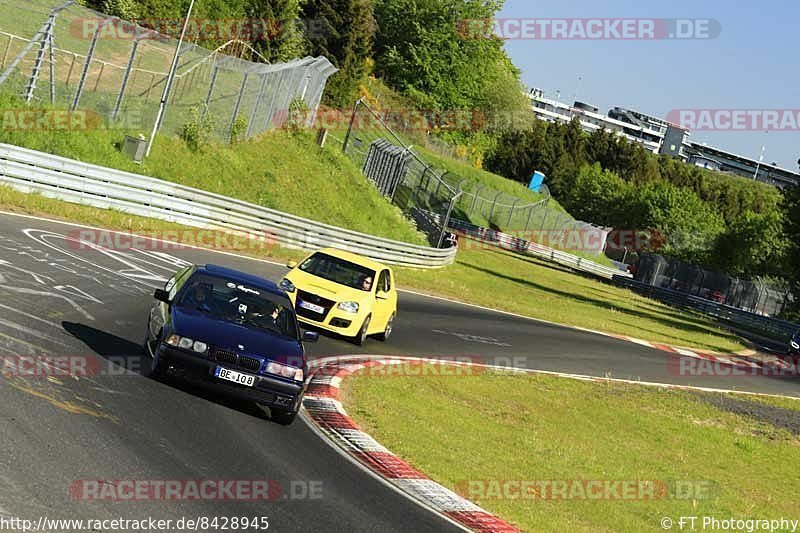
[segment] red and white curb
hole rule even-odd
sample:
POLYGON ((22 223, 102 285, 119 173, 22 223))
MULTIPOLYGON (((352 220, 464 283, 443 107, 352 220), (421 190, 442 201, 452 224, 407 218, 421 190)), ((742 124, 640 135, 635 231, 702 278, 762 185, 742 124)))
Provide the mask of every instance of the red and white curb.
POLYGON ((395 455, 362 430, 347 414, 339 400, 339 389, 342 379, 364 368, 375 366, 402 364, 410 359, 389 357, 377 359, 370 359, 362 357, 335 357, 315 361, 312 376, 304 400, 304 409, 309 418, 323 434, 366 468, 399 490, 454 522, 472 531, 499 533, 520 531, 512 525, 484 510, 479 506, 432 480, 395 455))
POLYGON ((734 354, 723 354, 715 352, 703 351, 648 341, 628 336, 583 328, 576 326, 570 326, 574 329, 634 343, 679 356, 705 360, 741 368, 774 370, 775 369, 794 369, 795 365, 791 361, 778 356, 769 356, 767 360, 754 359, 749 356, 734 354))

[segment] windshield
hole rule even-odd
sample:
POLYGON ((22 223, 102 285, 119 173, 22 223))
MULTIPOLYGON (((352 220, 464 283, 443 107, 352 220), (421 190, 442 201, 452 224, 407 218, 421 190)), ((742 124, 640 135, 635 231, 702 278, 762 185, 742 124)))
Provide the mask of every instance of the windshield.
POLYGON ((371 292, 374 285, 375 271, 348 261, 323 253, 315 253, 304 261, 298 268, 303 271, 336 283, 367 292, 371 292))
POLYGON ((259 288, 248 286, 239 282, 204 274, 196 274, 186 284, 175 306, 184 310, 206 314, 211 318, 259 329, 294 339, 299 339, 294 314, 288 301, 259 288))

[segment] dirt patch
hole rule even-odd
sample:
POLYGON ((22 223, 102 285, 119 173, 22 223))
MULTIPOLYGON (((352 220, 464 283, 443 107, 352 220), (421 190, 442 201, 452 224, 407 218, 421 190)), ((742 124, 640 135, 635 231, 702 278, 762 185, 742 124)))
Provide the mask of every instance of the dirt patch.
POLYGON ((728 395, 713 395, 699 394, 698 396, 704 401, 722 410, 736 414, 749 417, 761 422, 769 424, 777 428, 785 429, 795 435, 800 435, 800 412, 790 409, 758 403, 736 398, 728 395))

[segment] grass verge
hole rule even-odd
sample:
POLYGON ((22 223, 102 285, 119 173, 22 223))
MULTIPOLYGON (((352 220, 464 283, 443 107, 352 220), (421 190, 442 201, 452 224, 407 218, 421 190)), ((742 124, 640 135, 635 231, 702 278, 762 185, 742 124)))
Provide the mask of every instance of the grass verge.
POLYGON ((774 425, 769 413, 755 417, 732 413, 726 403, 749 402, 749 397, 687 392, 623 384, 599 384, 549 376, 488 374, 456 377, 421 371, 419 376, 353 376, 344 381, 343 395, 348 412, 371 436, 429 476, 527 531, 659 531, 662 517, 699 516, 757 518, 794 518, 800 479, 789 466, 800 460, 800 438, 797 431, 774 425), (666 493, 654 499, 594 499, 581 496, 580 486, 587 481, 630 481, 645 480, 668 487, 666 493), (555 499, 545 488, 539 497, 514 497, 515 491, 498 489, 502 481, 565 481, 569 496, 555 499))
POLYGON ((490 249, 461 249, 458 254, 456 263, 448 268, 432 271, 398 269, 398 282, 401 286, 448 297, 461 301, 499 309, 564 324, 577 326, 680 346, 700 348, 723 352, 739 351, 745 348, 738 337, 723 330, 714 322, 703 315, 682 311, 638 295, 626 289, 616 287, 592 277, 579 275, 570 270, 529 257, 509 252, 490 249))

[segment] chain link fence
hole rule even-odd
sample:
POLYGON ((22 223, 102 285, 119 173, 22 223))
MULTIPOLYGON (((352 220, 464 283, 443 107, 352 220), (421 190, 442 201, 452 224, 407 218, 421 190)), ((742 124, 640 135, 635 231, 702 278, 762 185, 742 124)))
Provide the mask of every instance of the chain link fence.
MULTIPOLYGON (((420 126, 406 125, 401 118, 388 111, 382 112, 373 109, 361 98, 355 105, 343 144, 343 150, 370 176, 368 155, 372 147, 387 141, 405 151, 411 157, 404 177, 394 191, 386 196, 408 213, 416 213, 420 210, 438 215, 446 223, 451 216, 486 228, 521 234, 524 238, 549 245, 554 239, 548 233, 559 232, 580 234, 588 230, 597 231, 594 226, 574 219, 554 202, 546 185, 542 186, 539 200, 529 201, 449 172, 438 169, 415 151, 407 136, 397 132, 414 128, 415 137, 420 137, 420 126)), ((595 249, 586 251, 597 254, 603 253, 603 242, 595 249)))
POLYGON ((669 289, 734 307, 764 316, 778 316, 792 299, 788 287, 780 287, 764 279, 743 280, 726 274, 703 269, 676 259, 649 253, 640 253, 634 272, 634 280, 659 288, 669 289))
MULTIPOLYGON (((39 102, 73 110, 91 110, 101 122, 111 127, 149 132, 153 126, 178 41, 147 28, 93 11, 74 2, 56 3, 51 0, 0 0, 0 91, 23 96, 27 102, 39 102)), ((240 137, 248 137, 285 124, 293 105, 307 108, 307 127, 312 124, 327 80, 337 69, 324 57, 296 59, 285 63, 265 64, 247 42, 234 38, 213 51, 188 42, 183 43, 161 130, 171 134, 178 133, 197 111, 208 124, 214 138, 229 140, 234 133, 240 137)))

